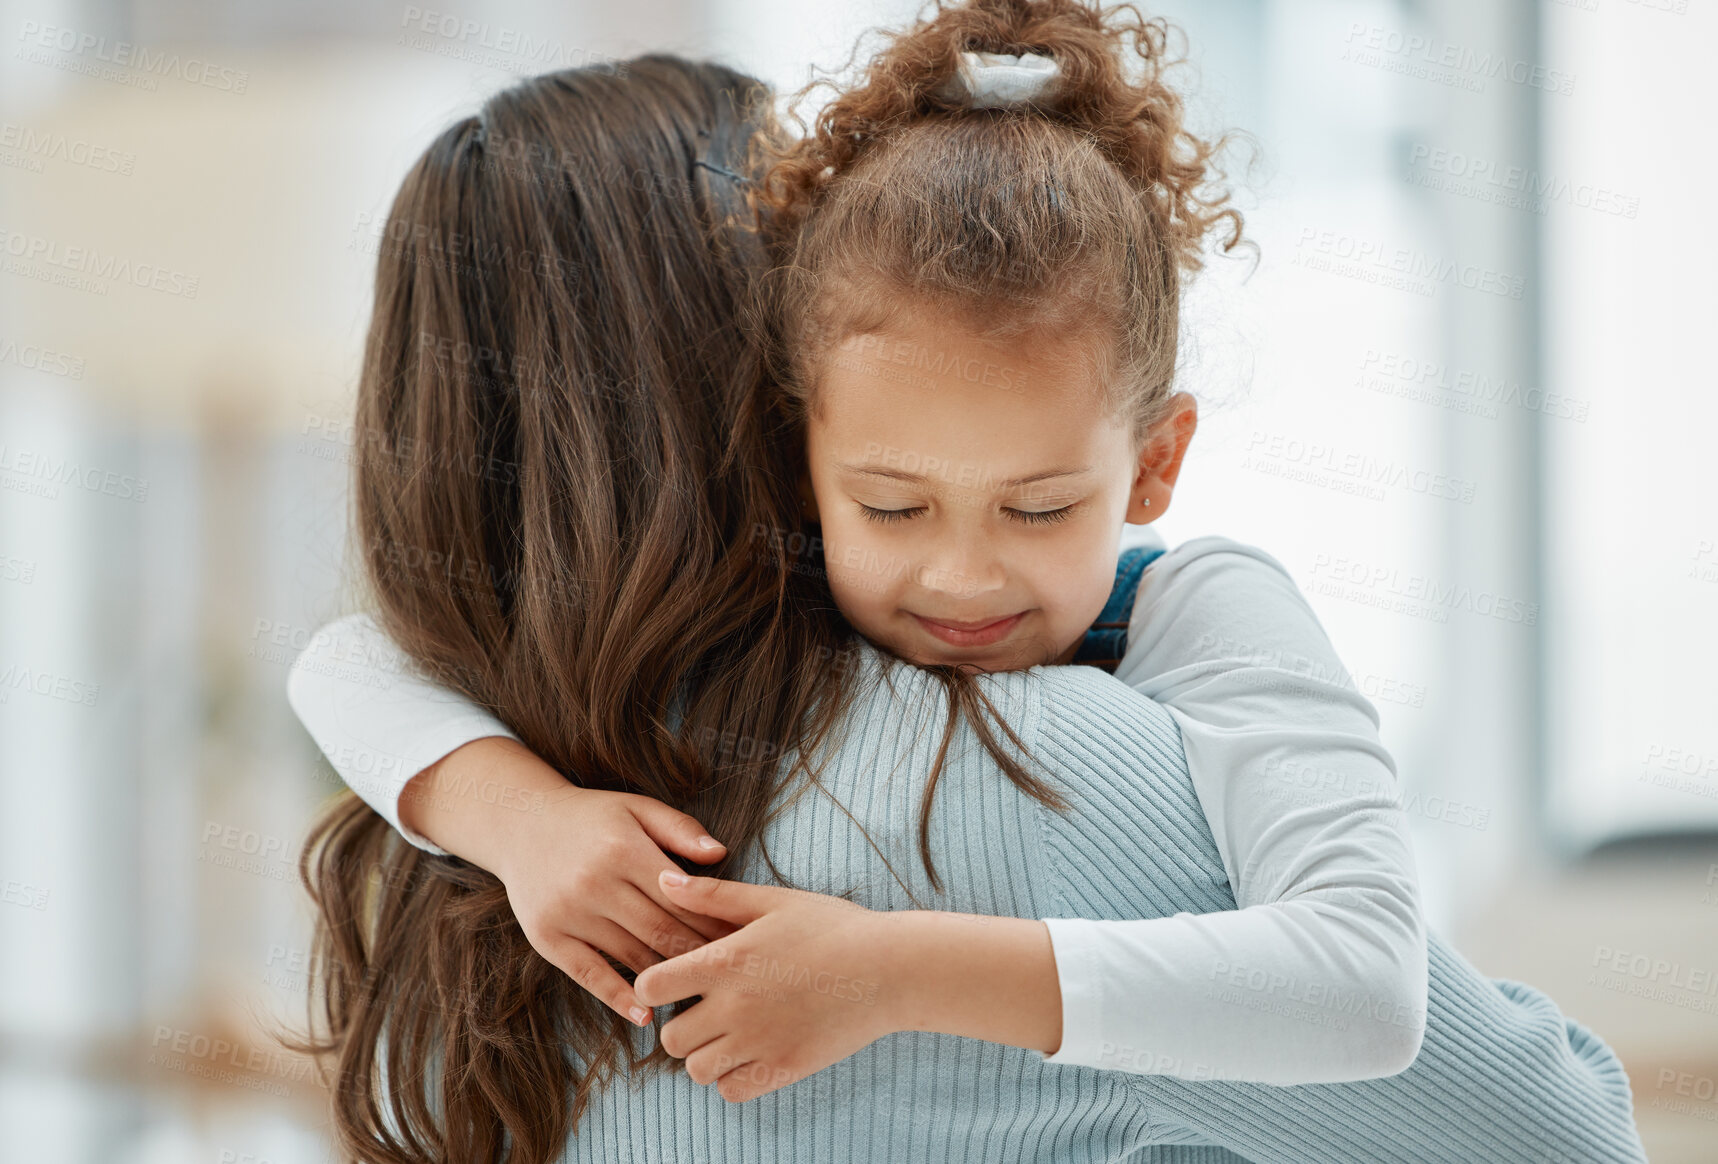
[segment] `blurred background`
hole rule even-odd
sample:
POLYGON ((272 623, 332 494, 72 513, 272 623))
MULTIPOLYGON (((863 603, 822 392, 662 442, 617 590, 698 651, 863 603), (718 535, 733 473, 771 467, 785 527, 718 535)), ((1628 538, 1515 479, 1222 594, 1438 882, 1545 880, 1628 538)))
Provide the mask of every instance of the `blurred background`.
MULTIPOLYGON (((1382 721, 1402 775, 1435 924, 1487 974, 1530 981, 1613 1044, 1628 1066, 1649 1151, 1658 1162, 1718 1161, 1718 490, 1711 462, 1718 398, 1703 344, 1718 317, 1711 213, 1718 15, 1710 0, 1178 0, 1146 6, 1182 25, 1198 123, 1248 132, 1233 169, 1259 261, 1213 260, 1187 310, 1184 385, 1202 400, 1202 427, 1165 533, 1171 543, 1214 532, 1265 546, 1298 579, 1382 721)), ((515 77, 658 50, 719 59, 789 90, 846 58, 858 35, 917 11, 896 0, 526 0, 421 6, 362 0, 0 0, 0 1022, 0 1159, 45 1164, 329 1161, 324 1092, 269 1031, 302 1018, 309 914, 293 868, 307 821, 339 784, 285 703, 285 669, 316 626, 351 607, 344 555, 352 402, 381 217, 407 167, 435 133, 515 77)))

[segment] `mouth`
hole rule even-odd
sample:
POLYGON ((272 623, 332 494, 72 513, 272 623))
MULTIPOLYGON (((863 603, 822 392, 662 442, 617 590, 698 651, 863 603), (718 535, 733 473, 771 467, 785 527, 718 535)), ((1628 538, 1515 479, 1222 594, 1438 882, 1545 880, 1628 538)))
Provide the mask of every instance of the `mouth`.
POLYGON ((961 647, 983 647, 993 645, 1005 639, 1025 617, 1027 612, 1023 611, 1000 619, 972 621, 958 621, 931 619, 915 614, 911 615, 927 633, 952 646, 961 647))

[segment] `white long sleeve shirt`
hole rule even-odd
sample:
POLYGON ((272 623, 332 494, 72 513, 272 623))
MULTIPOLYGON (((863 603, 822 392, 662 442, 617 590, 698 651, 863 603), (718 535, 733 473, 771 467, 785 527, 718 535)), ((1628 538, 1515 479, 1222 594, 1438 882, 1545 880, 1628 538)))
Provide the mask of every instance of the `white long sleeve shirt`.
MULTIPOLYGON (((1261 550, 1207 536, 1170 550, 1147 567, 1141 581, 1117 678, 1165 706, 1180 726, 1188 768, 1240 907, 1236 911, 1125 921, 1048 919, 1063 1008, 1063 1043, 1048 1061, 1141 1073, 1286 1084, 1346 1081, 1394 1074, 1412 1063, 1423 1033, 1427 986, 1426 938, 1393 762, 1379 741, 1377 714, 1349 678, 1310 608, 1282 566, 1261 550)), ((411 776, 466 742, 491 735, 518 738, 490 713, 421 677, 367 616, 357 615, 324 627, 294 664, 287 684, 291 704, 343 780, 415 846, 444 852, 400 825, 398 799, 411 776)))

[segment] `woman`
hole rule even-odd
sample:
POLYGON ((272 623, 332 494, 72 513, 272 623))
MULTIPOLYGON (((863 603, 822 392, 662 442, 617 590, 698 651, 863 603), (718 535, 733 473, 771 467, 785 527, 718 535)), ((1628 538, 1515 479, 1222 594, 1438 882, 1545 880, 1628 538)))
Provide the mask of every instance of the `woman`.
MULTIPOLYGON (((961 910, 1000 917, 1136 918, 1233 908, 1223 870, 1185 771, 1174 724, 1161 709, 1084 668, 998 676, 976 684, 885 664, 854 645, 791 550, 800 521, 789 435, 765 403, 763 366, 741 317, 767 264, 743 225, 743 151, 768 102, 754 82, 717 68, 646 57, 615 73, 582 69, 521 84, 439 137, 407 179, 389 219, 402 248, 383 257, 360 397, 357 513, 381 624, 436 679, 503 715, 531 750, 587 788, 644 794, 690 813, 731 845, 716 874, 863 895, 874 908, 901 910, 937 896, 932 866, 961 910), (976 809, 937 815, 921 837, 918 808, 936 793, 976 809), (1105 764, 1081 753, 1083 740, 1109 734, 1105 755, 1150 758, 1105 764), (1037 782, 1007 743, 1056 774, 1053 788, 1037 782), (992 731, 987 698, 1013 735, 992 731)), ((1514 1160, 1547 1148, 1568 1159, 1639 1159, 1624 1076, 1608 1049, 1526 988, 1491 984, 1434 941, 1430 1014, 1421 1056, 1406 1073, 1372 1083, 1284 1089, 1133 1074, 1151 1048, 1114 1048, 1115 1070, 1057 1067, 1023 1049, 920 1031, 891 1034, 798 1085, 738 1108, 665 1065, 650 1036, 603 1009, 528 945, 499 882, 478 869, 400 845, 381 816, 350 800, 318 827, 308 858, 330 975, 322 984, 343 1146, 364 1160, 698 1159, 1029 1159, 1514 1160)))

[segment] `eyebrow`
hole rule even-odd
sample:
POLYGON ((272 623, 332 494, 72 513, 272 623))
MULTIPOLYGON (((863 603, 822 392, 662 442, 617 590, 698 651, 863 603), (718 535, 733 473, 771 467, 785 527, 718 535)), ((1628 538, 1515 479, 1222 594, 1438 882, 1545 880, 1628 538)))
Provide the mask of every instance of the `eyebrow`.
MULTIPOLYGON (((922 475, 892 469, 871 467, 863 464, 838 463, 837 467, 840 471, 852 474, 882 478, 916 484, 925 482, 932 479, 922 475)), ((1011 488, 1052 479, 1085 475, 1091 473, 1093 469, 1086 467, 1049 469, 1025 476, 993 483, 1000 488, 1011 488)))

